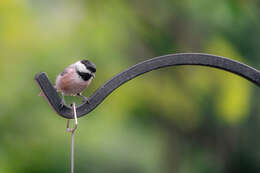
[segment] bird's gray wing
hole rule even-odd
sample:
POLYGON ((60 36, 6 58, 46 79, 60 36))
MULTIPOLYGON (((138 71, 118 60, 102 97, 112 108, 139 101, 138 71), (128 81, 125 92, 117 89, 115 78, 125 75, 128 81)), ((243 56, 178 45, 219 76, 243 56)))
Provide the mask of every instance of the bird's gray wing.
POLYGON ((68 73, 68 69, 66 68, 62 73, 61 71, 60 76, 63 76, 68 73))
POLYGON ((71 72, 71 71, 73 68, 73 66, 71 65, 67 67, 67 69, 66 67, 64 71, 60 73, 60 76, 63 76, 70 72, 71 72))

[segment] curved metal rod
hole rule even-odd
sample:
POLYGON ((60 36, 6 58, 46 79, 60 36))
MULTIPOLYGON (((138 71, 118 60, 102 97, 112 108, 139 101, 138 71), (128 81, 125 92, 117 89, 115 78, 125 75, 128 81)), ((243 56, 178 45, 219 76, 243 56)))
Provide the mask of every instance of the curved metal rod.
MULTIPOLYGON (((135 65, 116 75, 109 80, 94 93, 89 99, 89 103, 85 103, 77 107, 77 113, 78 117, 84 116, 93 110, 111 93, 120 86, 126 82, 138 76, 147 72, 161 68, 170 66, 185 65, 196 65, 212 67, 228 71, 241 76, 254 83, 260 87, 260 72, 253 68, 237 61, 222 57, 214 55, 195 53, 184 53, 182 54, 172 54, 158 57, 147 60, 139 63, 135 65)), ((40 73, 35 76, 35 79, 50 105, 59 115, 63 117, 72 120, 73 116, 70 108, 66 106, 60 106, 61 100, 45 73, 40 73)))

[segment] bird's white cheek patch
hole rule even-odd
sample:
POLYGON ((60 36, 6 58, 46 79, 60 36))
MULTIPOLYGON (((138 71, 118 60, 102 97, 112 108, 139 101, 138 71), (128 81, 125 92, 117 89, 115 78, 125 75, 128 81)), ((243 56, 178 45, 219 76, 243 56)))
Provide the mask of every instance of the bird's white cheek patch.
POLYGON ((77 70, 81 72, 88 73, 92 73, 84 66, 86 65, 82 64, 79 60, 76 64, 75 62, 76 71, 77 70))

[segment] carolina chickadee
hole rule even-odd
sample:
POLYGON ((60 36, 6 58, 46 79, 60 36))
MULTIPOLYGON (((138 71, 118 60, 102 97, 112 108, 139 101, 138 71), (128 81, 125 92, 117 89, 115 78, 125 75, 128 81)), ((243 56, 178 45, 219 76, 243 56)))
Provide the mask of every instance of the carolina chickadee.
POLYGON ((62 104, 66 105, 64 97, 66 95, 74 96, 78 96, 82 97, 84 101, 88 102, 88 101, 87 97, 83 96, 82 93, 89 85, 91 82, 94 77, 95 79, 96 65, 91 62, 87 60, 80 60, 82 61, 78 61, 75 63, 70 65, 61 73, 57 76, 55 84, 55 89, 56 87, 57 92, 61 92, 62 96, 62 104))

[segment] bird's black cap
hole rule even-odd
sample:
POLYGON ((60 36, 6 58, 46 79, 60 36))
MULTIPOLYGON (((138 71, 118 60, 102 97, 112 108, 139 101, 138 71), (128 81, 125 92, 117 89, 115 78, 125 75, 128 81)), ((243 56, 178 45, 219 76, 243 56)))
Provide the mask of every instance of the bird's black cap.
POLYGON ((87 69, 94 73, 96 72, 96 68, 95 64, 88 60, 81 60, 81 63, 85 65, 87 69))

